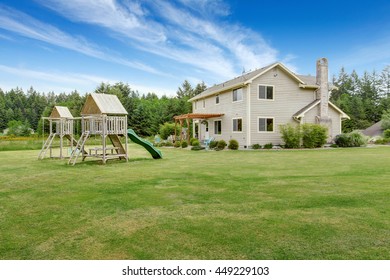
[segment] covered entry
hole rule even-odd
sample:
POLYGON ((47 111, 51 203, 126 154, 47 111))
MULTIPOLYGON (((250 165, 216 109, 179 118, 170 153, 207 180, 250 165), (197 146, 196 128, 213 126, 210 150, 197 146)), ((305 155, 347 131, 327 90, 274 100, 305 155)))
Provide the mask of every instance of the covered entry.
MULTIPOLYGON (((188 113, 190 114, 185 114, 177 116, 174 117, 175 123, 175 134, 174 141, 179 138, 177 138, 177 134, 176 125, 178 122, 180 126, 179 133, 180 137, 180 141, 186 140, 189 145, 190 141, 190 135, 189 130, 186 134, 184 138, 183 129, 183 125, 185 120, 187 125, 188 131, 190 127, 190 120, 205 120, 207 119, 220 117, 224 115, 225 114, 221 114, 193 113, 188 113)), ((192 127, 195 129, 195 126, 192 127)), ((194 121, 193 124, 194 125, 194 121)))

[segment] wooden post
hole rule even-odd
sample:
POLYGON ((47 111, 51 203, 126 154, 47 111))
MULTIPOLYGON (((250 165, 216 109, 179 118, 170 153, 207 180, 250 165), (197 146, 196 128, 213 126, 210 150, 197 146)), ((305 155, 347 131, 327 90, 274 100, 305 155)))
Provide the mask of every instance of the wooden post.
POLYGON ((176 129, 177 119, 175 119, 174 132, 174 136, 173 143, 177 142, 176 141, 176 134, 177 136, 176 129))
POLYGON ((181 119, 179 120, 180 124, 180 143, 182 140, 182 128, 183 120, 181 119))
POLYGON ((107 129, 107 125, 106 118, 104 115, 102 118, 103 125, 102 123, 103 126, 102 137, 103 144, 102 142, 103 148, 103 164, 107 163, 106 162, 106 141, 107 129))
POLYGON ((187 125, 187 144, 190 145, 190 123, 189 118, 186 119, 187 125))
POLYGON ((125 122, 124 126, 125 144, 126 158, 126 162, 128 162, 128 142, 127 127, 128 127, 127 120, 127 116, 125 116, 124 119, 124 124, 125 122))

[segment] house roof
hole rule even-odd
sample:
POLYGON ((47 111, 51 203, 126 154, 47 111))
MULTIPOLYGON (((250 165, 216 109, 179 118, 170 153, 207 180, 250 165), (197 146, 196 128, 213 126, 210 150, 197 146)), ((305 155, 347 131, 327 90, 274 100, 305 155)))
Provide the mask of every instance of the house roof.
MULTIPOLYGON (((304 107, 293 115, 293 118, 297 119, 303 117, 304 117, 305 114, 321 103, 321 99, 317 99, 315 100, 304 107)), ((350 117, 348 115, 335 105, 329 101, 328 100, 329 105, 338 112, 340 113, 342 118, 345 119, 350 119, 350 117)))
POLYGON ((221 113, 214 114, 208 113, 209 114, 199 113, 189 113, 184 115, 174 116, 175 121, 176 120, 187 119, 206 119, 219 117, 225 115, 221 113))
POLYGON ((207 88, 205 91, 194 97, 189 100, 190 102, 214 95, 221 92, 232 89, 241 87, 248 84, 252 83, 252 81, 275 67, 279 67, 287 73, 294 79, 299 83, 299 85, 303 87, 318 88, 318 85, 316 85, 316 78, 311 76, 297 75, 292 72, 285 66, 281 63, 277 62, 262 68, 249 72, 220 84, 207 88))
POLYGON ((384 131, 381 126, 382 122, 383 121, 380 121, 362 131, 362 133, 368 136, 372 136, 371 137, 382 135, 383 131, 384 131))
POLYGON ((126 110, 116 95, 107 94, 91 93, 87 98, 85 103, 80 114, 85 115, 103 114, 110 115, 126 115, 128 114, 126 110))
POLYGON ((49 118, 63 118, 72 119, 73 117, 71 113, 67 107, 63 106, 54 106, 54 107, 49 118))
POLYGON ((305 114, 320 103, 322 101, 318 99, 310 103, 306 106, 304 107, 293 115, 293 118, 299 118, 304 117, 305 114))

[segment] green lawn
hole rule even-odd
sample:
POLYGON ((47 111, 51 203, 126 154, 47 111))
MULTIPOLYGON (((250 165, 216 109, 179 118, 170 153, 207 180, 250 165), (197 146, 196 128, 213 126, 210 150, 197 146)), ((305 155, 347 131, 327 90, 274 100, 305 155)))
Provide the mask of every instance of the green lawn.
POLYGON ((196 151, 168 148, 162 149, 164 160, 153 160, 141 146, 130 145, 130 162, 112 161, 104 166, 93 160, 73 166, 67 166, 65 160, 37 160, 38 151, 0 151, 0 259, 390 259, 390 147, 318 150, 222 151, 196 151))

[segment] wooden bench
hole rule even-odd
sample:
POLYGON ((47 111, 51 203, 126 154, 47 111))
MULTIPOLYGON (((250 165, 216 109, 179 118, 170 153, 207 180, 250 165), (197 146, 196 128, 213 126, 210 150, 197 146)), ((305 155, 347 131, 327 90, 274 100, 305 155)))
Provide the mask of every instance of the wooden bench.
MULTIPOLYGON (((103 149, 104 148, 100 147, 89 148, 89 156, 93 156, 98 157, 103 156, 103 149), (99 152, 101 153, 98 153, 99 152)), ((113 155, 114 153, 115 150, 117 154, 120 148, 118 147, 107 147, 106 150, 106 155, 113 155)))

